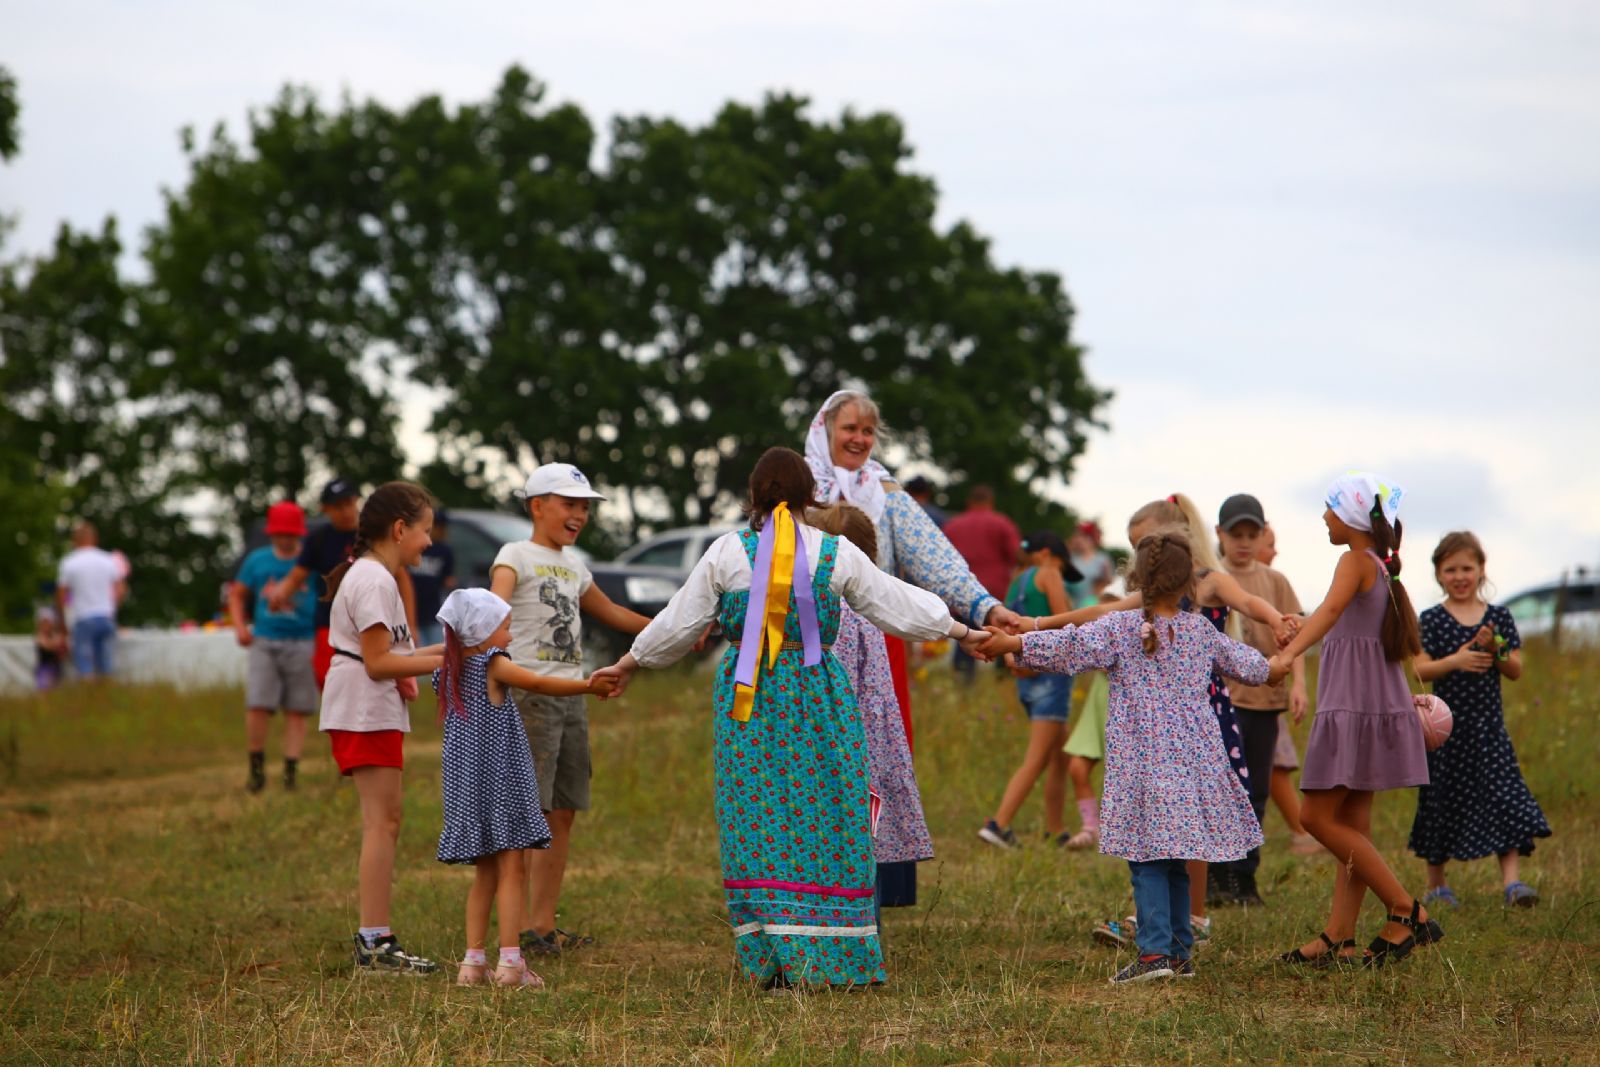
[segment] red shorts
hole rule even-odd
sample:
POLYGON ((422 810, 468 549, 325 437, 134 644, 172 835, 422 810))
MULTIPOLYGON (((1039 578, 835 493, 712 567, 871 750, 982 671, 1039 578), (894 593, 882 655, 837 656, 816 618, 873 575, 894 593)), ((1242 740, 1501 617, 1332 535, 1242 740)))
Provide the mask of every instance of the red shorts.
POLYGON ((403 768, 403 732, 398 730, 363 732, 328 730, 333 756, 342 774, 348 776, 356 769, 367 767, 384 767, 403 768))
POLYGON ((322 627, 316 630, 312 658, 312 666, 316 684, 319 691, 323 689, 333 656, 329 628, 322 627))

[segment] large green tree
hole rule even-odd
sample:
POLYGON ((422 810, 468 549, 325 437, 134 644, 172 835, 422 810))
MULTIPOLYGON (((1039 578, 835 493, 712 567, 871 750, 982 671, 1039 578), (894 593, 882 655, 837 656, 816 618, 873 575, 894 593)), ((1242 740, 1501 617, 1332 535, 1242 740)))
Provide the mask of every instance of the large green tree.
MULTIPOLYGON (((38 435, 36 474, 32 484, 112 528, 138 529, 141 568, 177 588, 152 614, 195 613, 232 563, 224 544, 279 495, 301 497, 330 472, 374 483, 402 472, 398 419, 403 401, 421 408, 437 453, 421 470, 448 504, 502 499, 517 470, 552 459, 577 462, 631 505, 604 512, 613 539, 628 540, 647 526, 727 517, 756 453, 772 443, 800 446, 810 413, 835 387, 865 386, 883 403, 896 457, 942 468, 952 482, 989 481, 1018 520, 1035 522, 1052 510, 1036 493, 1049 475, 1067 475, 1105 396, 1087 381, 1071 331, 1073 309, 1057 275, 1002 266, 971 223, 939 224, 935 183, 916 171, 901 123, 885 113, 816 118, 804 99, 779 94, 752 106, 730 104, 703 126, 643 117, 615 119, 603 147, 579 108, 549 101, 540 82, 513 67, 486 100, 451 106, 432 96, 403 107, 343 100, 333 107, 292 88, 252 117, 244 136, 184 137, 190 173, 144 238, 138 282, 119 276, 117 232, 63 232, 49 254, 0 268, 0 378, 8 430, 38 435), (202 537, 179 512, 209 519, 202 537)), ((0 75, 0 153, 15 147, 15 93, 0 75)))
MULTIPOLYGON (((148 360, 137 309, 139 292, 119 275, 120 244, 114 223, 108 221, 98 234, 62 227, 50 252, 0 265, 0 384, 7 441, 19 454, 6 461, 8 538, 34 566, 34 582, 17 586, 0 578, 10 596, 36 596, 38 580, 51 574, 50 564, 65 549, 68 526, 80 517, 96 523, 104 545, 125 551, 136 567, 122 619, 132 622, 208 618, 217 606, 217 537, 200 531, 181 505, 198 505, 195 457, 182 408, 170 405, 155 388, 165 372, 148 360)), ((9 623, 18 624, 18 606, 7 599, 9 623)))
MULTIPOLYGON (((487 101, 450 108, 431 96, 403 109, 346 102, 330 113, 305 93, 288 93, 252 124, 248 152, 219 136, 191 161, 195 177, 151 243, 155 287, 167 293, 171 337, 194 337, 188 363, 224 347, 239 390, 257 389, 269 354, 286 375, 370 428, 380 421, 356 380, 322 380, 316 360, 404 372, 432 389, 432 423, 447 494, 491 495, 497 471, 552 460, 576 461, 634 505, 609 512, 636 533, 639 522, 707 521, 728 514, 756 451, 772 443, 799 445, 810 412, 840 384, 865 385, 882 399, 902 456, 944 468, 953 480, 993 482, 1005 507, 1026 519, 1045 511, 1035 492, 1049 474, 1067 474, 1103 396, 1087 382, 1071 333, 1072 307, 1056 275, 997 267, 987 242, 967 222, 939 227, 935 184, 910 166, 911 151, 898 120, 881 114, 817 121, 802 98, 775 95, 756 107, 729 105, 703 128, 647 118, 617 119, 599 170, 593 126, 576 107, 548 103, 543 85, 514 67, 487 101)), ((266 427, 244 420, 238 439, 261 445, 266 427)), ((391 464, 390 442, 378 437, 368 455, 391 464)), ((324 454, 333 426, 308 443, 308 454, 324 454)), ((250 410, 240 391, 225 410, 250 410)))

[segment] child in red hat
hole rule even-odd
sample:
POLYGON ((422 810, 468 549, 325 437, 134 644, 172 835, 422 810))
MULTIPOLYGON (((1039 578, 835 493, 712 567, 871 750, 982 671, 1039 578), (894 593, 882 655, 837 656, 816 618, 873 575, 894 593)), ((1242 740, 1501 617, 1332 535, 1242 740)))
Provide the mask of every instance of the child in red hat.
POLYGON ((265 531, 271 542, 248 553, 229 589, 230 612, 239 644, 247 648, 246 731, 249 766, 248 790, 254 794, 265 788, 265 743, 272 715, 281 708, 285 713, 284 746, 284 788, 295 788, 297 767, 309 725, 309 716, 318 709, 319 695, 312 665, 312 650, 315 634, 315 606, 311 589, 301 587, 276 611, 272 603, 297 560, 306 528, 304 511, 296 504, 285 500, 268 509, 265 531), (246 613, 246 595, 253 597, 253 612, 246 613))

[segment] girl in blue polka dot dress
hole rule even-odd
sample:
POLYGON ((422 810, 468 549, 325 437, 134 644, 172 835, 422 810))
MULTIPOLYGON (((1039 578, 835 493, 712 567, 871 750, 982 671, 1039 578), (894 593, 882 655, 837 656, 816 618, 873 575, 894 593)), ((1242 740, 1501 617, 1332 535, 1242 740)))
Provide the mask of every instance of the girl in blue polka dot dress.
POLYGON ((1419 621, 1423 652, 1416 660, 1417 672, 1450 707, 1454 715, 1453 733, 1438 749, 1428 752, 1429 784, 1422 786, 1409 844, 1428 864, 1428 890, 1423 903, 1456 906, 1458 902, 1445 877, 1445 863, 1496 855, 1501 869, 1503 898, 1508 905, 1531 908, 1539 899, 1537 891, 1520 879, 1520 858, 1533 852, 1535 839, 1550 836, 1551 830, 1538 803, 1525 783, 1504 719, 1500 681, 1516 681, 1522 674, 1519 633, 1508 610, 1483 599, 1486 557, 1479 539, 1469 532, 1449 532, 1432 554, 1436 575, 1447 601, 1422 613, 1419 621))
POLYGON ((452 591, 437 615, 445 636, 443 665, 433 676, 444 734, 441 768, 444 820, 436 857, 443 863, 475 864, 476 874, 466 907, 467 950, 458 973, 458 985, 476 985, 490 981, 486 942, 491 905, 498 905, 500 948, 492 979, 498 986, 542 987, 542 979, 527 968, 519 948, 519 933, 526 874, 522 849, 550 847, 550 830, 542 810, 531 752, 520 714, 506 691, 510 687, 556 696, 609 693, 615 686, 613 679, 567 680, 541 675, 515 665, 504 648, 510 643, 510 605, 484 588, 452 591))

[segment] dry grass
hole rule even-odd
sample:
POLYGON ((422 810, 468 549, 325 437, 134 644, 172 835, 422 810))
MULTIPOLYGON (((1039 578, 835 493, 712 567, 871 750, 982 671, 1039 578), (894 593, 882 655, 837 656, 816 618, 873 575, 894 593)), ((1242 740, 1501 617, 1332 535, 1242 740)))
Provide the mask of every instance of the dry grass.
MULTIPOLYGON (((1220 912, 1196 982, 1114 990, 1104 982, 1119 958, 1086 938, 1091 922, 1128 908, 1125 867, 1115 860, 1032 847, 1019 855, 997 855, 972 836, 1020 752, 1024 730, 1009 687, 985 682, 963 691, 937 673, 918 688, 919 768, 940 858, 922 868, 923 905, 886 919, 892 984, 874 992, 774 998, 751 994, 735 972, 716 879, 716 834, 711 818, 705 685, 689 673, 646 678, 622 705, 594 708, 598 809, 581 821, 563 923, 598 935, 600 947, 541 969, 553 988, 541 995, 503 995, 432 980, 353 979, 347 965, 357 831, 355 796, 314 741, 299 794, 244 795, 237 693, 177 695, 156 690, 62 693, 0 706, 0 1063, 639 1062, 703 1063, 996 1062, 1593 1063, 1600 1013, 1600 933, 1593 727, 1600 661, 1531 651, 1529 680, 1509 687, 1512 726, 1527 773, 1557 832, 1526 866, 1545 903, 1528 913, 1501 909, 1493 862, 1474 863, 1451 878, 1468 905, 1445 917, 1449 938, 1401 967, 1378 974, 1286 975, 1269 960, 1319 927, 1332 873, 1324 861, 1291 858, 1275 816, 1262 874, 1268 909, 1220 912)), ((426 707, 417 710, 396 890, 396 923, 410 946, 448 960, 460 951, 459 917, 469 874, 431 860, 439 813, 437 735, 426 707)), ((1402 852, 1413 800, 1397 793, 1380 800, 1378 838, 1412 884, 1421 885, 1421 864, 1402 852)), ((1379 922, 1370 903, 1363 932, 1379 922)))

